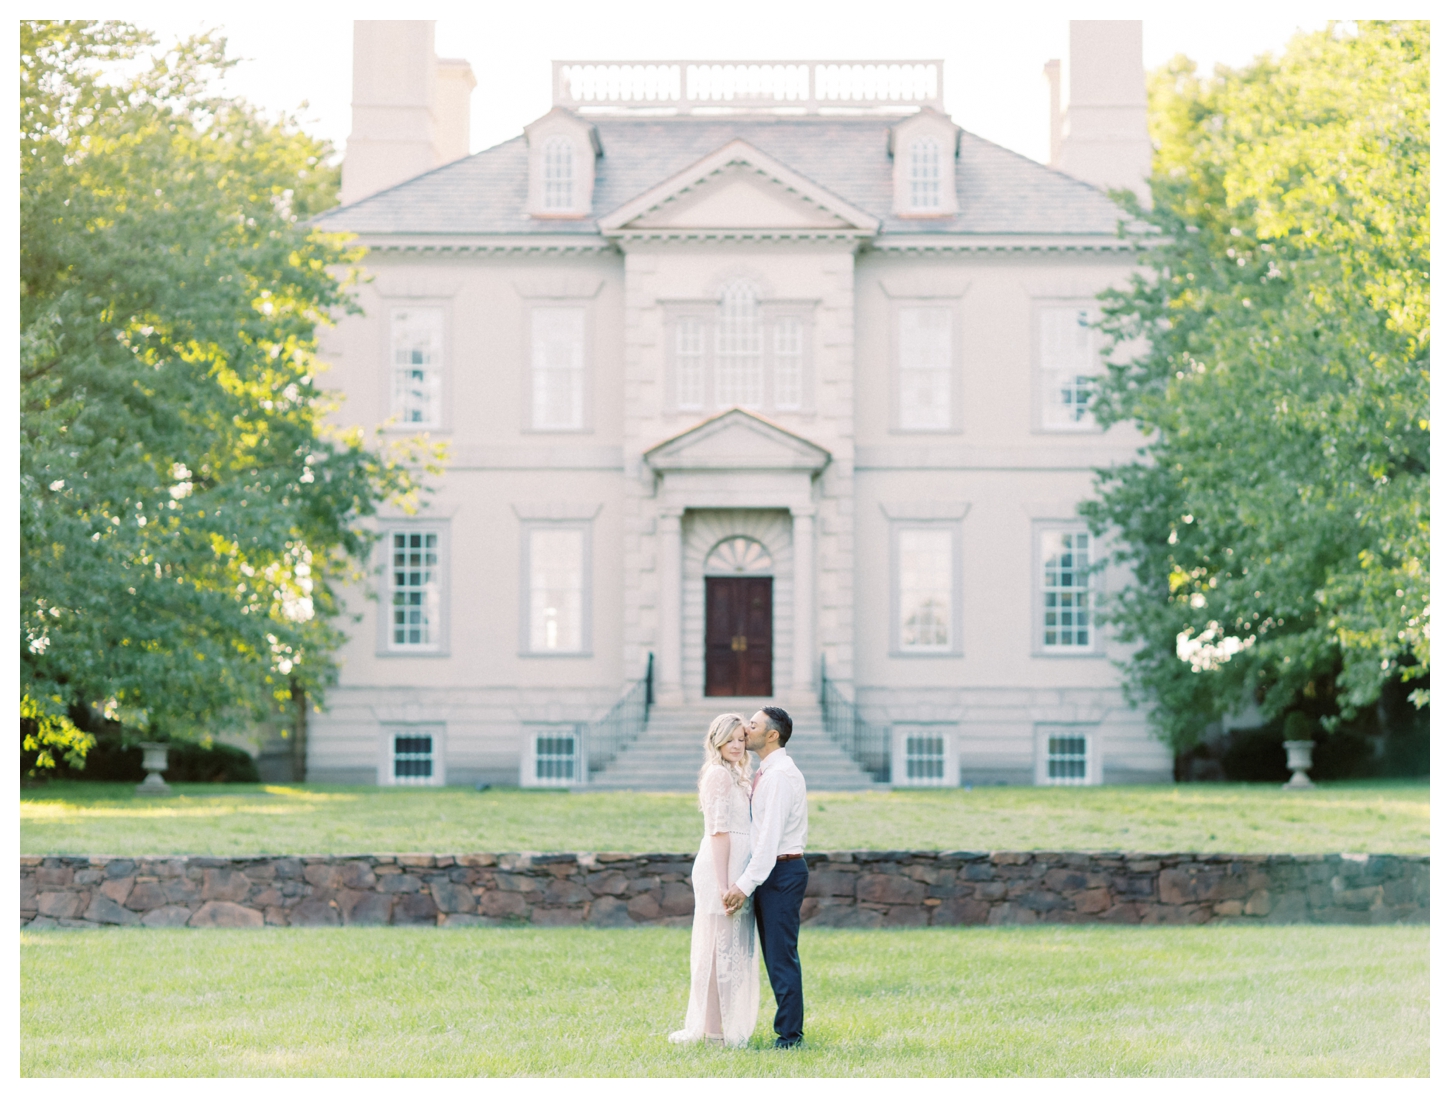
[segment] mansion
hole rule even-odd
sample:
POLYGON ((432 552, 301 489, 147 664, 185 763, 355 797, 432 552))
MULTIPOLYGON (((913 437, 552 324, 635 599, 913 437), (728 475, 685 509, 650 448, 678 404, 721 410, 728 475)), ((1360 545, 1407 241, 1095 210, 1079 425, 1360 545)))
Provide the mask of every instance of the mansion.
POLYGON ((316 219, 322 230, 351 233, 367 250, 360 306, 323 340, 341 423, 447 443, 446 468, 418 512, 381 515, 372 589, 348 592, 348 610, 363 615, 342 652, 342 675, 308 733, 310 780, 691 788, 709 716, 774 700, 796 715, 800 766, 814 788, 919 784, 1167 781, 1173 760, 1124 698, 1114 662, 1128 655, 1095 619, 1103 594, 1124 576, 1092 567, 1105 553, 1076 512, 1092 490, 1094 468, 1132 459, 1140 440, 1129 424, 1103 431, 1087 409, 1100 360, 1095 297, 1136 264, 1107 187, 1140 187, 1150 164, 1139 23, 1074 22, 1067 71, 1050 62, 1053 168, 964 132, 942 110, 942 62, 555 62, 552 109, 502 145, 466 156, 470 68, 434 55, 431 22, 356 23, 352 131, 343 165, 343 205, 316 219), (840 715, 882 737, 890 760, 872 769, 839 734, 840 715), (644 690, 652 703, 632 725, 608 716, 644 690), (633 730, 605 766, 589 752, 622 727, 633 730))

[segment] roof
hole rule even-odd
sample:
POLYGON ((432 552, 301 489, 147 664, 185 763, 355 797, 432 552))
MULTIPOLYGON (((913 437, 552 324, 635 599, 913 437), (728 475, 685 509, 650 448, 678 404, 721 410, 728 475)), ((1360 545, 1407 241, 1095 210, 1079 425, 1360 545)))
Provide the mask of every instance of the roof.
POLYGON ((317 217, 318 227, 370 236, 400 234, 598 236, 599 219, 732 141, 742 139, 845 201, 881 219, 881 235, 921 236, 970 234, 1115 235, 1124 212, 1098 189, 969 133, 962 132, 956 174, 959 211, 954 217, 904 220, 893 215, 892 163, 887 151, 889 120, 809 117, 784 119, 593 119, 604 154, 596 161, 592 217, 573 221, 533 219, 527 215, 527 144, 521 136, 317 217))

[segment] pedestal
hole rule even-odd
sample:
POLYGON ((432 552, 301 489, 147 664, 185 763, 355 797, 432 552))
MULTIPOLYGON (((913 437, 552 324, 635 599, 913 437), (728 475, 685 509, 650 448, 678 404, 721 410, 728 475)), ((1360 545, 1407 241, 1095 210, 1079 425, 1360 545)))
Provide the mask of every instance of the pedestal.
POLYGON ((148 772, 145 780, 137 786, 135 791, 137 795, 170 795, 173 791, 161 776, 167 767, 167 756, 168 744, 164 743, 144 742, 139 745, 143 750, 143 768, 148 772))
POLYGON ((1316 788, 1305 772, 1312 766, 1312 755, 1315 744, 1313 740, 1289 740, 1284 743, 1287 755, 1287 764, 1293 773, 1292 778, 1281 787, 1286 790, 1304 790, 1316 788))

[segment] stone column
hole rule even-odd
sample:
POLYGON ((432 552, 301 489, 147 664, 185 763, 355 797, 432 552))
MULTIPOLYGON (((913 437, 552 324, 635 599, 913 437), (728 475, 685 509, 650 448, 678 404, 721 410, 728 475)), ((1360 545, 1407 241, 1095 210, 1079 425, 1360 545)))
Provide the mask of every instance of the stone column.
POLYGON ((794 621, 792 695, 802 698, 813 696, 816 658, 815 633, 815 596, 816 580, 814 532, 815 508, 792 508, 794 569, 794 621))
POLYGON ((661 508, 656 524, 656 548, 660 588, 657 603, 659 619, 658 641, 659 645, 659 700, 668 704, 682 704, 682 573, 681 508, 661 508))

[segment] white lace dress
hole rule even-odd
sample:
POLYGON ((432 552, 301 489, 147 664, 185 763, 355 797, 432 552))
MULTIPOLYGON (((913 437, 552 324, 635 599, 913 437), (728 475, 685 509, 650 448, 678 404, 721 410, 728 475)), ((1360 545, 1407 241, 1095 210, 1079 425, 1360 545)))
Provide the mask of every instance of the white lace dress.
POLYGON ((670 1040, 679 1043, 703 1039, 712 964, 718 989, 724 1042, 735 1047, 746 1043, 756 1027, 760 997, 753 908, 749 900, 732 916, 725 914, 714 864, 711 835, 725 830, 730 833, 729 883, 736 881, 745 868, 750 856, 750 795, 724 767, 713 767, 703 780, 700 792, 705 831, 692 872, 695 900, 691 953, 691 987, 684 1028, 671 1034, 670 1040))

